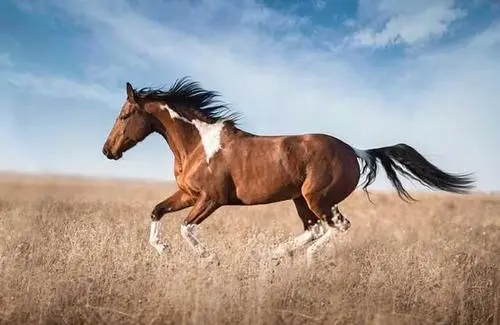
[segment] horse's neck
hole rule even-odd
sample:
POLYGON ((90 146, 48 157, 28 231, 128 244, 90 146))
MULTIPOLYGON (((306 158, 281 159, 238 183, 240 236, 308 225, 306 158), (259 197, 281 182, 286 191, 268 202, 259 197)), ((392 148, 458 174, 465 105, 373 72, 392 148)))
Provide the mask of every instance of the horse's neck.
POLYGON ((193 125, 185 122, 179 119, 168 119, 170 120, 161 121, 164 127, 162 131, 160 132, 166 140, 177 161, 181 163, 190 155, 199 144, 200 138, 196 129, 193 125))

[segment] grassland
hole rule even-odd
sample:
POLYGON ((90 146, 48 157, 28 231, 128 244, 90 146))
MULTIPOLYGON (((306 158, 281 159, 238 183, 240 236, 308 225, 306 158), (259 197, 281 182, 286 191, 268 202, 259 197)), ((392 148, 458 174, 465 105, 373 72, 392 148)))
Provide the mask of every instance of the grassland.
POLYGON ((311 268, 306 268, 304 252, 298 252, 275 267, 269 261, 270 250, 288 237, 301 232, 301 225, 291 202, 251 207, 223 207, 204 222, 198 231, 200 237, 219 257, 220 265, 201 263, 180 236, 179 225, 187 210, 167 215, 162 225, 162 236, 171 246, 171 252, 160 255, 148 245, 149 215, 152 207, 175 189, 169 184, 42 177, 34 178, 4 174, 0 179, 0 324, 340 324, 500 324, 500 196, 481 194, 465 196, 438 194, 418 194, 419 203, 406 204, 391 193, 372 193, 372 205, 363 193, 356 193, 340 207, 353 223, 350 230, 327 245, 311 268))

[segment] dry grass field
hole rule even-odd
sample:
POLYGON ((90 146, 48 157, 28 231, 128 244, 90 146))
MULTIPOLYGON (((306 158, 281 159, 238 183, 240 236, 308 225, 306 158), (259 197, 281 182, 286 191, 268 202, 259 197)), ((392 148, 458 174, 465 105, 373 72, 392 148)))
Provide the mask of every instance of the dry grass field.
POLYGON ((317 257, 316 263, 309 269, 305 263, 305 254, 299 251, 276 266, 269 262, 269 252, 287 237, 301 233, 301 224, 291 202, 251 207, 223 207, 204 222, 198 231, 199 236, 219 257, 221 265, 201 263, 180 236, 179 225, 187 210, 167 215, 162 225, 162 236, 173 249, 161 256, 148 244, 149 214, 155 204, 174 190, 169 184, 4 175, 0 178, 0 324, 372 324, 500 324, 500 196, 482 194, 466 196, 439 194, 419 194, 417 203, 407 204, 391 193, 372 192, 373 206, 362 192, 356 193, 340 206, 353 224, 350 230, 327 245, 317 257))

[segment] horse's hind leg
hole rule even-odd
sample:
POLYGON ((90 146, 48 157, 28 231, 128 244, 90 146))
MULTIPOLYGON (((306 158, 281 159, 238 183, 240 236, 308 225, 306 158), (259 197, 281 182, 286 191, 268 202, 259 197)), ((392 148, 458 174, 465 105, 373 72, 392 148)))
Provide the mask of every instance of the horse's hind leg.
POLYGON ((341 232, 345 232, 346 231, 351 227, 351 223, 350 222, 344 214, 342 214, 338 206, 339 205, 334 205, 331 209, 332 213, 332 217, 327 219, 327 224, 331 227, 336 229, 341 232))
POLYGON ((333 236, 335 234, 336 230, 331 228, 327 228, 323 235, 315 241, 312 245, 307 248, 306 254, 307 266, 311 266, 313 262, 315 254, 328 243, 333 236))
POLYGON ((324 215, 324 216, 329 227, 326 231, 323 236, 313 243, 307 250, 306 255, 307 261, 307 265, 310 266, 313 262, 314 256, 322 247, 326 245, 333 236, 338 232, 345 232, 350 228, 351 224, 349 220, 339 211, 338 205, 334 205, 331 209, 331 215, 329 214, 324 215))
POLYGON ((328 226, 324 234, 309 247, 308 248, 306 253, 308 265, 311 265, 315 254, 328 243, 333 236, 338 231, 346 231, 350 226, 350 222, 340 212, 336 203, 330 203, 330 198, 327 196, 322 196, 318 194, 305 194, 305 198, 309 208, 320 219, 322 223, 326 222, 328 226))
POLYGON ((297 213, 299 216, 303 224, 303 227, 304 231, 310 230, 313 225, 317 224, 320 220, 314 212, 310 210, 306 201, 303 196, 298 198, 294 199, 293 200, 294 204, 296 208, 297 213))
POLYGON ((287 254, 306 245, 315 240, 323 235, 324 229, 321 224, 319 219, 308 207, 307 203, 303 197, 300 197, 293 200, 298 214, 303 224, 304 231, 303 233, 280 245, 274 252, 273 259, 278 259, 287 254))

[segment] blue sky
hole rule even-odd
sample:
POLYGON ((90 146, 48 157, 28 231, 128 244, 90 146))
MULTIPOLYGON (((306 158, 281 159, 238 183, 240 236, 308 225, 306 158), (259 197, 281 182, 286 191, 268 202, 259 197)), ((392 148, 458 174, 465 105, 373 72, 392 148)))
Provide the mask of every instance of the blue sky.
MULTIPOLYGON (((191 0, 187 1, 137 0, 8 1, 0 1, 0 101, 2 112, 0 123, 0 170, 39 173, 59 173, 106 177, 173 179, 172 154, 159 136, 153 135, 125 155, 121 161, 108 161, 101 153, 102 145, 125 98, 125 82, 129 81, 135 86, 167 86, 180 76, 188 75, 201 82, 204 87, 218 90, 235 109, 243 113, 242 128, 259 134, 330 133, 359 148, 369 148, 407 142, 442 168, 455 172, 475 171, 480 190, 499 190, 500 130, 500 2, 492 0, 457 1, 447 0, 353 0, 269 1, 191 0)), ((387 186, 382 172, 374 188, 387 186)))

